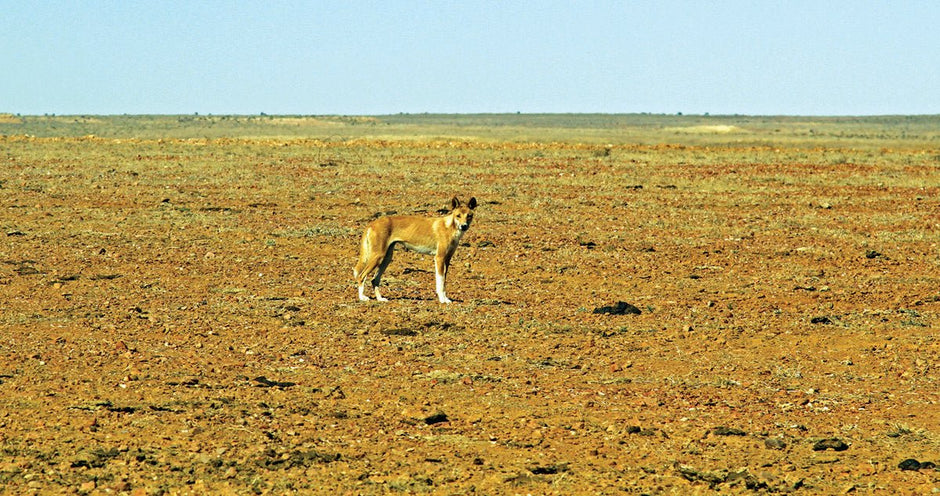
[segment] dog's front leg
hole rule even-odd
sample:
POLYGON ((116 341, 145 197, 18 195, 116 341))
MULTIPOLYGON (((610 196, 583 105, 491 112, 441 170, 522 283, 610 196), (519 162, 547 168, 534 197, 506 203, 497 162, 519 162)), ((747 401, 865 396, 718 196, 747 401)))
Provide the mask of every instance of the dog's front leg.
POLYGON ((358 296, 360 301, 369 301, 369 297, 365 295, 364 288, 364 283, 358 285, 358 296))
POLYGON ((446 296, 445 289, 445 281, 448 268, 448 261, 446 257, 436 256, 435 259, 435 272, 436 292, 440 303, 451 303, 452 301, 446 296))

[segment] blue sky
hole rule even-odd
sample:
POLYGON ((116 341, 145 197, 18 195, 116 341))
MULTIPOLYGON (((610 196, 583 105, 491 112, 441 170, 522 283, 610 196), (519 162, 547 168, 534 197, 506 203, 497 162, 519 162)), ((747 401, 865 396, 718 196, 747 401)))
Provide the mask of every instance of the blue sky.
POLYGON ((344 114, 522 112, 562 112, 810 115, 940 114, 940 2, 934 1, 413 1, 258 2, 236 1, 0 1, 0 112, 27 114, 344 114))

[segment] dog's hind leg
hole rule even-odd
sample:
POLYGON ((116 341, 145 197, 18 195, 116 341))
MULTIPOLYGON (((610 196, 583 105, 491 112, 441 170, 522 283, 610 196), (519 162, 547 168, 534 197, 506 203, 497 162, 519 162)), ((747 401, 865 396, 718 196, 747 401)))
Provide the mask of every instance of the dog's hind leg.
POLYGON ((392 260, 394 248, 394 243, 388 247, 388 248, 377 269, 375 275, 372 280, 372 283, 376 300, 381 301, 388 301, 387 299, 381 296, 379 287, 380 285, 382 275, 392 260))
POLYGON ((369 230, 367 229, 362 238, 360 245, 360 253, 359 258, 353 270, 354 278, 358 287, 358 298, 362 301, 368 301, 369 299, 364 292, 364 284, 368 273, 364 271, 368 264, 370 250, 369 237, 369 230))
POLYGON ((371 273, 376 270, 377 267, 380 263, 382 258, 382 254, 371 255, 362 265, 362 268, 357 270, 357 278, 359 299, 363 301, 367 301, 370 299, 365 295, 364 288, 365 282, 371 273))

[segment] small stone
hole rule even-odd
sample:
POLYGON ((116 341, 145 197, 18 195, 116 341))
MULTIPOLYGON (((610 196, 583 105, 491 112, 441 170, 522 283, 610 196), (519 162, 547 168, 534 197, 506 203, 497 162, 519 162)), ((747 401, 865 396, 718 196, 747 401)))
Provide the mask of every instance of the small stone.
POLYGON ((836 438, 827 439, 821 440, 815 443, 813 447, 813 451, 823 451, 831 449, 835 451, 843 451, 847 450, 849 446, 841 440, 836 438))
POLYGON ((717 426, 712 431, 713 434, 721 436, 744 436, 748 434, 741 429, 725 427, 726 426, 717 426))
POLYGON ((96 483, 93 479, 92 481, 88 481, 80 485, 80 491, 85 492, 89 492, 93 491, 96 487, 96 483))
POLYGON ((783 450, 786 446, 786 442, 779 438, 769 438, 764 440, 764 444, 766 448, 770 449, 783 450))
POLYGON ((568 468, 567 464, 556 464, 558 465, 539 466, 533 467, 528 470, 534 475, 553 475, 564 472, 568 472, 568 468))
POLYGON ((100 457, 89 451, 82 451, 75 455, 72 459, 70 466, 73 468, 87 468, 100 467, 101 465, 100 457))
POLYGON ((395 328, 393 329, 385 329, 380 331, 382 335, 391 336, 415 336, 418 334, 416 330, 404 328, 395 328))
POLYGON ((446 414, 442 412, 438 412, 425 418, 424 421, 427 425, 433 425, 439 423, 447 422, 450 420, 446 414))
POLYGON ((911 458, 902 461, 898 466, 901 470, 912 471, 916 471, 922 469, 922 464, 918 460, 911 458))
POLYGON ((623 315, 633 314, 634 315, 639 315, 642 313, 640 309, 633 305, 619 300, 616 304, 609 306, 596 307, 591 313, 598 314, 623 315))

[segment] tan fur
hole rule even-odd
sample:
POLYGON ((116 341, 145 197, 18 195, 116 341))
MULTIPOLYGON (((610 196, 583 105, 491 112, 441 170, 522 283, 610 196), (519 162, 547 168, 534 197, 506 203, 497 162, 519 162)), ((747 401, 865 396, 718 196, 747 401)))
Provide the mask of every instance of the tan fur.
POLYGON ((414 216, 392 216, 380 217, 369 224, 362 237, 359 261, 354 269, 354 275, 358 285, 359 299, 365 301, 369 300, 364 291, 365 282, 373 272, 372 283, 376 300, 388 301, 380 295, 379 287, 382 275, 391 260, 395 246, 399 244, 409 250, 435 256, 435 275, 437 296, 441 303, 451 303, 444 290, 444 284, 448 267, 463 234, 469 228, 477 202, 475 198, 471 198, 467 204, 462 203, 455 196, 451 203, 452 210, 445 216, 434 218, 414 216))

